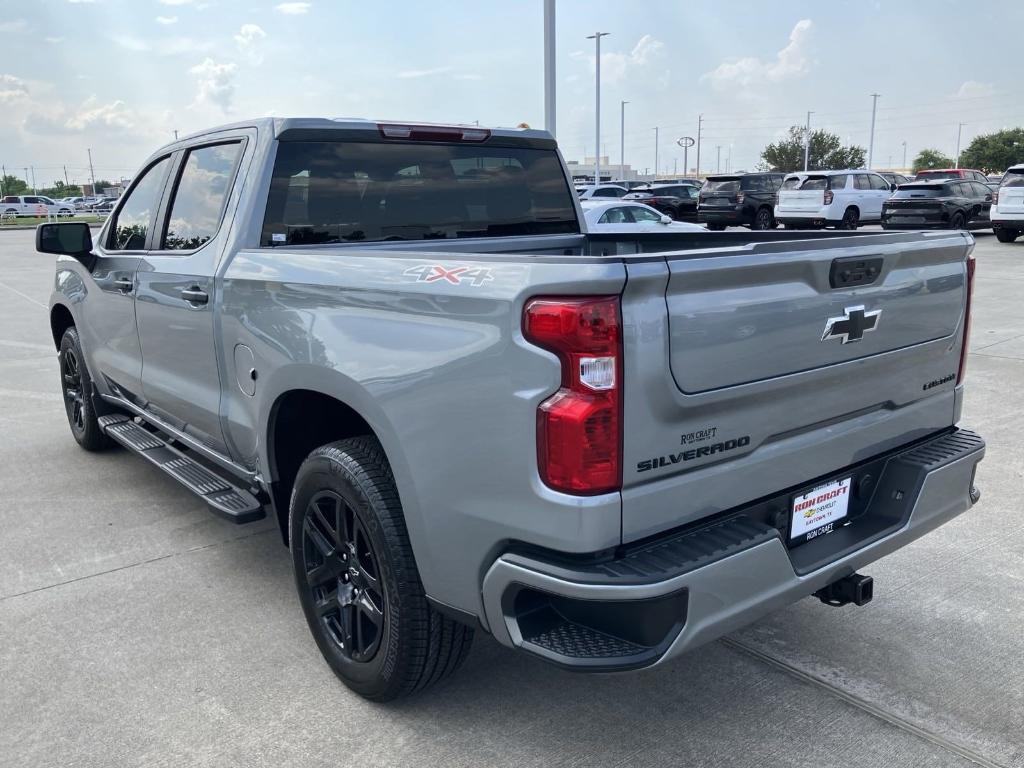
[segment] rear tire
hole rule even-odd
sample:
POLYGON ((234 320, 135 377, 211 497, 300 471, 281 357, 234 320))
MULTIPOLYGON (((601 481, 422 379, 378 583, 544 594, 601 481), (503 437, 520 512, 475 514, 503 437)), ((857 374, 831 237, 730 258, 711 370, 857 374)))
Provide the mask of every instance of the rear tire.
POLYGON ((997 240, 1001 243, 1013 243, 1020 234, 1020 232, 1016 230, 1011 230, 1000 228, 994 229, 997 240))
POLYGON ((291 554, 300 601, 316 644, 335 674, 353 691, 376 702, 392 700, 426 688, 453 673, 463 663, 471 647, 474 630, 439 613, 428 604, 414 558, 391 468, 380 444, 374 437, 355 437, 326 445, 314 450, 299 468, 291 498, 289 525, 291 554))
POLYGON ((961 230, 965 229, 966 219, 965 215, 961 212, 957 212, 950 218, 950 229, 955 230, 961 230))
POLYGON ((710 231, 723 231, 726 229, 726 225, 718 223, 707 223, 706 226, 710 231))
POLYGON ((64 332, 60 345, 59 360, 61 378, 61 389, 70 428, 75 439, 82 448, 89 451, 98 451, 111 447, 112 441, 100 428, 92 399, 93 388, 90 375, 86 365, 77 329, 73 325, 64 332))
POLYGON ((763 207, 758 209, 751 225, 751 229, 757 231, 766 231, 775 229, 777 224, 770 209, 763 207))
POLYGON ((859 212, 853 207, 846 209, 838 227, 838 229, 849 230, 856 230, 859 225, 859 212))

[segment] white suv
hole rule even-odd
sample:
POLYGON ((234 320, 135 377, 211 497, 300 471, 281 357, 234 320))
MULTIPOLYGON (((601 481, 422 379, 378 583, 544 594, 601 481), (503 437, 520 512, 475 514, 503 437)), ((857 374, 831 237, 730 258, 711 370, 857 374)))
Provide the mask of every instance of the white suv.
POLYGON ((74 215, 74 208, 71 204, 58 203, 48 197, 40 196, 5 196, 0 199, 0 216, 8 217, 27 216, 37 216, 42 217, 55 216, 62 217, 74 215))
POLYGON ((576 186, 576 191, 580 200, 610 198, 620 198, 629 193, 628 188, 615 184, 603 184, 599 185, 584 185, 576 186))
POLYGON ((1024 163, 1010 167, 1003 176, 994 197, 990 212, 990 218, 995 233, 999 241, 1005 243, 1013 242, 1017 237, 1024 233, 1024 163))
POLYGON ((788 228, 817 228, 832 226, 842 229, 855 229, 862 223, 880 222, 883 202, 890 197, 895 186, 876 173, 860 170, 842 170, 838 171, 819 171, 789 174, 783 182, 775 209, 775 219, 788 228))

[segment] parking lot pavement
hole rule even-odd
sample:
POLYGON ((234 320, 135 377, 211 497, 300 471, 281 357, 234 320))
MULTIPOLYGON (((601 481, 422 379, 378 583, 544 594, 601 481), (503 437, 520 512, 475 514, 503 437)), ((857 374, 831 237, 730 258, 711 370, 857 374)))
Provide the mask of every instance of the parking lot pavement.
POLYGON ((480 636, 466 666, 449 684, 390 707, 367 704, 337 682, 318 655, 295 598, 286 552, 269 522, 240 527, 221 521, 153 467, 121 451, 87 455, 72 442, 63 412, 46 310, 53 260, 33 253, 31 232, 0 232, 0 718, 0 765, 149 766, 299 765, 630 766, 691 765, 784 766, 1024 766, 1024 528, 1016 496, 1024 474, 1024 301, 1024 243, 1001 245, 988 233, 978 234, 974 326, 964 421, 989 441, 978 479, 983 501, 972 512, 865 570, 875 578, 875 601, 863 608, 832 609, 808 599, 668 666, 630 675, 575 676, 513 653, 480 636))

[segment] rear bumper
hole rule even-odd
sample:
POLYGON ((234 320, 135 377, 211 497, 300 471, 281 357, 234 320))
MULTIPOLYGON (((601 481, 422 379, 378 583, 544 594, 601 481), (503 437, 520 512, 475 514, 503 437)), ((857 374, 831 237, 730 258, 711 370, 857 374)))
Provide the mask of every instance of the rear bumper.
POLYGON ((499 641, 567 668, 583 671, 619 671, 656 665, 739 628, 816 591, 924 535, 972 507, 979 497, 973 484, 975 468, 984 456, 984 440, 968 430, 953 430, 886 457, 865 511, 845 526, 792 549, 787 547, 779 530, 744 513, 746 509, 733 510, 715 520, 650 540, 623 552, 615 559, 587 563, 551 554, 505 553, 492 564, 483 581, 483 601, 489 627, 499 641))
POLYGON ((706 207, 702 205, 698 207, 697 216, 698 223, 716 223, 738 225, 746 224, 750 223, 750 217, 743 206, 727 207, 706 207))
POLYGON ((994 206, 990 213, 990 220, 994 228, 1002 228, 1018 230, 1024 230, 1024 214, 1010 213, 999 213, 994 206))

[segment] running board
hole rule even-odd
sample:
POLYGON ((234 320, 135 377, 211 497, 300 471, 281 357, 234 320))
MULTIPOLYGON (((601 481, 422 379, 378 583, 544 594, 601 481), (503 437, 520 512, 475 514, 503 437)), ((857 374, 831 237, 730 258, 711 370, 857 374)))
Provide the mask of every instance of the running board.
POLYGON ((100 416, 98 420, 101 429, 115 441, 152 463, 204 500, 215 513, 227 520, 240 524, 256 521, 265 517, 264 507, 254 495, 174 447, 158 435, 123 414, 100 416))

